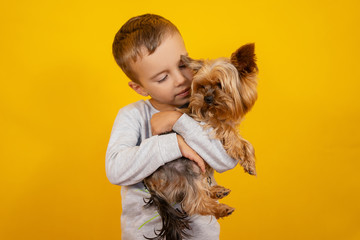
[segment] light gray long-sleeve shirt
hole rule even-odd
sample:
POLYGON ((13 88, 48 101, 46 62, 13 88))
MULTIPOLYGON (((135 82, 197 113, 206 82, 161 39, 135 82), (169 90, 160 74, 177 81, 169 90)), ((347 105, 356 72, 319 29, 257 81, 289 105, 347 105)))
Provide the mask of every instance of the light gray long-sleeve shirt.
MULTIPOLYGON (((120 109, 115 120, 112 130, 106 154, 106 160, 105 164, 107 177, 112 184, 121 185, 122 207, 121 223, 122 235, 123 240, 145 239, 144 236, 149 237, 154 237, 154 231, 161 228, 161 220, 155 208, 144 208, 144 200, 150 196, 141 181, 150 175, 161 166, 182 156, 177 141, 176 133, 181 135, 189 146, 193 149, 213 168, 220 173, 236 167, 237 161, 228 156, 219 140, 210 138, 208 133, 212 129, 206 130, 196 121, 184 113, 176 122, 173 127, 174 133, 152 136, 151 129, 150 120, 153 114, 159 111, 153 107, 149 101, 140 100, 120 109)), ((192 221, 190 234, 194 237, 190 239, 202 239, 211 240, 219 239, 219 234, 220 230, 219 225, 215 218, 210 216, 191 216, 192 221)))

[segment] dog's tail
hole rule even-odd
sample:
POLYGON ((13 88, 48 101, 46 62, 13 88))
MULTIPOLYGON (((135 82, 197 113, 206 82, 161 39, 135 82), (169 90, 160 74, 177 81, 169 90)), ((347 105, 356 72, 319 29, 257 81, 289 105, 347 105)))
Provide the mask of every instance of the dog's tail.
POLYGON ((152 238, 147 238, 149 237, 143 236, 147 239, 156 240, 168 239, 166 240, 181 240, 185 237, 189 237, 189 234, 185 232, 186 229, 190 230, 190 221, 187 214, 182 210, 177 209, 167 202, 165 198, 153 190, 148 188, 151 195, 147 201, 145 206, 148 207, 155 205, 162 220, 162 229, 158 230, 154 230, 156 237, 152 238))

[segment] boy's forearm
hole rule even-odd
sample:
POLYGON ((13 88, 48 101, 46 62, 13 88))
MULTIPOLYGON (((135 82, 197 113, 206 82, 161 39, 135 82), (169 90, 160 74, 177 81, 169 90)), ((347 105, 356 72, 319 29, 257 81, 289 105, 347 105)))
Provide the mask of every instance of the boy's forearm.
POLYGON ((128 143, 125 144, 120 140, 109 146, 106 156, 106 173, 109 180, 113 184, 125 186, 135 184, 141 181, 145 178, 153 173, 159 167, 172 160, 181 157, 181 153, 178 146, 176 133, 159 136, 154 136, 145 140, 138 146, 129 146, 128 143), (166 145, 168 151, 165 151, 163 145, 166 145))
POLYGON ((181 153, 178 144, 176 133, 169 134, 158 136, 150 136, 145 130, 144 123, 137 109, 132 106, 130 106, 119 111, 114 123, 107 149, 105 162, 106 174, 110 182, 117 185, 131 185, 139 182, 154 172, 159 167, 170 161, 181 157, 181 153))
POLYGON ((209 133, 211 129, 206 130, 196 121, 186 114, 183 114, 176 122, 173 127, 173 130, 182 136, 187 144, 194 150, 213 168, 218 172, 223 172, 231 169, 235 167, 237 163, 237 161, 229 156, 223 147, 223 146, 219 140, 210 138, 209 133))

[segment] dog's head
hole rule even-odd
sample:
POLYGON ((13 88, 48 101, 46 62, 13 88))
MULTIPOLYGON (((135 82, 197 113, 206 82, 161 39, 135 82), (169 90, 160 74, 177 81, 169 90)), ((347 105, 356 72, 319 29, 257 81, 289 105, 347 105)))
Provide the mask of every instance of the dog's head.
POLYGON ((186 56, 182 56, 182 62, 188 67, 193 70, 194 74, 192 85, 192 92, 190 100, 189 109, 190 113, 199 119, 204 121, 208 121, 214 118, 221 121, 226 121, 237 122, 250 110, 257 98, 256 84, 256 74, 258 70, 255 61, 254 48, 254 44, 249 44, 243 46, 233 53, 230 59, 224 58, 220 58, 213 60, 194 60, 186 56))
POLYGON ((187 57, 187 60, 183 59, 183 62, 194 71, 194 75, 192 85, 192 90, 189 107, 191 114, 195 115, 202 120, 207 121, 215 117, 219 120, 230 120, 239 119, 241 100, 239 90, 238 92, 240 82, 239 81, 238 72, 234 65, 231 64, 229 60, 225 58, 221 58, 214 60, 193 60, 187 57))

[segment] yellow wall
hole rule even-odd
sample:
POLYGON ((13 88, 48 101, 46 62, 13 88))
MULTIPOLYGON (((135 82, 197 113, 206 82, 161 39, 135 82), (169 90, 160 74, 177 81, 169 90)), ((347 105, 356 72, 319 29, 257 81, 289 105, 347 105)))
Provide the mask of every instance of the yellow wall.
POLYGON ((359 169, 360 152, 359 129, 360 117, 359 94, 360 71, 359 1, 267 1, 263 0, 233 1, 88 1, 3 1, 0 10, 1 29, 0 46, 0 119, 1 125, 0 166, 0 239, 120 239, 120 187, 111 185, 105 176, 104 157, 112 125, 119 108, 141 98, 129 89, 126 78, 116 64, 111 55, 111 46, 114 34, 129 17, 149 12, 163 15, 177 25, 181 31, 191 56, 195 58, 213 58, 228 55, 242 44, 255 41, 259 68, 259 99, 241 127, 242 135, 252 142, 256 149, 258 177, 247 176, 240 167, 217 176, 219 183, 232 189, 231 195, 222 201, 236 208, 235 214, 221 221, 221 239, 287 240, 292 239, 360 239, 360 190, 359 169))

